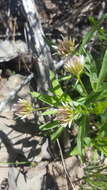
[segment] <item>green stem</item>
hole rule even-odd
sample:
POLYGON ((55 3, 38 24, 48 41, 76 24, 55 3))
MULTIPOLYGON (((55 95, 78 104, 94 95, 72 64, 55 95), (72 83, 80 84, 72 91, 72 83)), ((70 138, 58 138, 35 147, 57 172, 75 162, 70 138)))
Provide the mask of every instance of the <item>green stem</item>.
POLYGON ((88 95, 88 94, 84 85, 80 77, 80 74, 78 77, 78 81, 79 81, 85 94, 88 95))
POLYGON ((32 111, 39 111, 51 108, 49 107, 43 107, 41 108, 33 108, 32 111))

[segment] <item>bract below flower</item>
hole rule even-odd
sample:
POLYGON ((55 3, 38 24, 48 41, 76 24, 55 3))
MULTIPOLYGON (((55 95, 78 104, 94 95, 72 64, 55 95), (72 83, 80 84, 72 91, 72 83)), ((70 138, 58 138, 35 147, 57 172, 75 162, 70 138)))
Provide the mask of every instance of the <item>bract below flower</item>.
POLYGON ((73 55, 75 56, 67 58, 65 62, 64 67, 67 72, 69 72, 77 77, 81 74, 84 68, 84 62, 85 64, 84 56, 83 55, 77 56, 73 55))

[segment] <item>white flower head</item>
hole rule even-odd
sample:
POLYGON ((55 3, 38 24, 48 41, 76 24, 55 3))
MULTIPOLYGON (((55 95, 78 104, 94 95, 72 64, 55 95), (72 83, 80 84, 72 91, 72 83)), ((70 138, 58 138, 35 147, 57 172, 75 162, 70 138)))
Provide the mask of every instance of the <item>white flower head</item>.
POLYGON ((68 57, 70 58, 66 59, 64 66, 64 67, 66 71, 71 73, 76 76, 79 76, 82 72, 84 68, 84 66, 85 60, 83 55, 78 56, 74 55, 73 57, 68 57))

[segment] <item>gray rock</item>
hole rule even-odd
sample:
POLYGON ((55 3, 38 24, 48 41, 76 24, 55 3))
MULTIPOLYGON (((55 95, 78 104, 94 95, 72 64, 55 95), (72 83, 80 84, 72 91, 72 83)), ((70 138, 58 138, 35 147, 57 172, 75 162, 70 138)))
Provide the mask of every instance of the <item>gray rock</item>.
POLYGON ((19 56, 19 55, 27 53, 28 51, 26 43, 20 40, 14 41, 5 40, 5 41, 0 40, 0 62, 9 61, 12 59, 13 59, 19 56))
MULTIPOLYGON (((25 78, 25 77, 19 74, 15 74, 15 75, 10 76, 8 80, 4 79, 1 79, 0 90, 0 103, 6 99, 13 90, 17 88, 17 86, 21 84, 21 83, 25 78)), ((23 87, 19 92, 15 98, 11 103, 11 100, 7 106, 5 106, 4 112, 9 111, 11 111, 12 105, 17 102, 18 98, 26 99, 30 101, 31 101, 31 97, 29 93, 30 91, 29 84, 28 84, 24 86, 23 87)))
POLYGON ((24 175, 23 175, 18 168, 13 168, 13 167, 9 169, 8 181, 9 183, 9 190, 36 190, 34 189, 39 190, 41 190, 43 178, 46 174, 46 167, 48 163, 46 162, 42 162, 40 163, 35 167, 31 168, 27 168, 28 170, 25 177, 24 175))
MULTIPOLYGON (((18 98, 23 98, 28 100, 31 101, 31 98, 29 94, 30 89, 28 84, 21 89, 21 90, 13 101, 8 104, 0 115, 0 162, 0 166, 4 168, 5 165, 7 167, 11 164, 7 163, 10 162, 21 161, 19 162, 25 161, 23 162, 32 161, 41 162, 42 159, 50 159, 50 156, 47 150, 48 146, 48 142, 47 140, 43 142, 43 138, 39 136, 36 136, 36 128, 35 124, 34 117, 23 121, 19 119, 15 119, 14 116, 12 109, 12 106, 17 103, 18 98)), ((0 85, 0 102, 1 102, 8 97, 11 92, 19 85, 24 78, 24 76, 17 74, 16 75, 10 76, 8 80, 2 79, 0 85)), ((2 182, 4 178, 7 178, 8 169, 4 170, 4 175, 1 169, 0 170, 0 183, 2 182)), ((14 171, 15 172, 16 172, 15 167, 12 171, 15 177, 14 171)), ((12 183, 13 189, 15 184, 12 181, 12 183)), ((19 182, 21 184, 25 182, 19 182)), ((34 180, 33 178, 32 176, 32 180, 34 180)), ((9 171, 11 170, 10 168, 9 171)))

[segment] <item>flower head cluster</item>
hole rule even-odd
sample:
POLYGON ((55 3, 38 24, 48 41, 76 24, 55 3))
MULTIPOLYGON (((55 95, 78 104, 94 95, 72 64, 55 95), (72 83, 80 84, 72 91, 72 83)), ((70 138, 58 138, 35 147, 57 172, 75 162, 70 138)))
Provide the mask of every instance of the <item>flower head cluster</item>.
POLYGON ((84 68, 84 62, 85 64, 84 56, 83 55, 77 56, 73 55, 75 56, 67 58, 65 62, 64 67, 67 72, 69 72, 77 77, 81 74, 84 68))
POLYGON ((70 128, 72 122, 74 118, 74 110, 72 109, 73 108, 68 105, 63 105, 65 106, 62 106, 57 109, 57 113, 56 118, 62 125, 67 126, 67 124, 70 128))
POLYGON ((31 115, 32 115, 33 109, 34 111, 32 104, 28 102, 28 101, 23 99, 19 99, 18 103, 14 105, 14 106, 13 110, 15 115, 23 120, 24 119, 31 115))
POLYGON ((70 40, 66 39, 64 40, 59 43, 58 50, 58 54, 62 56, 68 56, 68 55, 73 53, 75 50, 77 46, 75 44, 75 40, 70 40))

